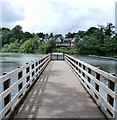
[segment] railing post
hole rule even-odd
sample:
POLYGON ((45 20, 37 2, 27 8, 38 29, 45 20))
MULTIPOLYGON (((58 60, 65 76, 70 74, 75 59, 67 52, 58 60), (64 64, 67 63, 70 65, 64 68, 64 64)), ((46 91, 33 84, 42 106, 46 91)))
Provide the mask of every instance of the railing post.
POLYGON ((64 61, 65 54, 64 52, 63 55, 63 59, 64 61))
MULTIPOLYGON (((89 89, 88 90, 90 94, 95 100, 96 102, 100 107, 107 117, 112 118, 116 118, 112 120, 114 120, 117 119, 117 78, 116 76, 117 72, 115 69, 115 73, 110 73, 112 75, 108 75, 110 74, 103 71, 98 68, 99 69, 97 69, 91 66, 92 65, 85 64, 81 61, 78 61, 78 70, 79 74, 78 75, 81 79, 79 80, 82 80, 81 83, 84 79, 81 77, 85 77, 85 71, 87 70, 86 76, 87 80, 90 84, 90 86, 89 87, 86 81, 86 83, 84 82, 83 84, 86 89, 87 89, 88 86, 89 89), (108 84, 106 87, 105 83, 102 82, 103 79, 108 79, 108 84), (83 72, 82 70, 83 67, 83 72), (94 74, 95 72, 95 76, 94 74), (90 89, 90 92, 89 90, 90 89)), ((64 56, 66 57, 67 61, 73 69, 74 66, 75 68, 77 64, 74 58, 69 56, 69 55, 64 56)))
POLYGON ((49 58, 53 55, 51 53, 50 56, 48 56, 41 58, 38 62, 38 59, 34 59, 37 61, 31 61, 31 63, 25 63, 27 64, 22 67, 19 67, 14 71, 10 73, 5 72, 4 71, 3 76, 0 77, 0 82, 1 80, 0 85, 0 120, 5 118, 9 117, 14 110, 17 106, 19 103, 22 98, 23 100, 23 95, 24 97, 27 91, 28 89, 29 91, 29 86, 33 85, 33 80, 35 80, 38 76, 38 70, 39 72, 41 71, 41 73, 49 62, 49 58), (41 67, 41 69, 40 71, 39 67, 41 67), (26 86, 26 90, 25 88, 26 86))
POLYGON ((58 59, 58 53, 57 55, 57 61, 58 59))
MULTIPOLYGON (((115 111, 117 111, 117 77, 115 80, 115 95, 116 93, 115 102, 115 111)), ((117 112, 115 112, 115 117, 117 120, 117 112)))
POLYGON ((8 72, 4 72, 3 75, 6 75, 7 73, 8 72))
POLYGON ((50 58, 52 61, 52 53, 50 53, 50 58))

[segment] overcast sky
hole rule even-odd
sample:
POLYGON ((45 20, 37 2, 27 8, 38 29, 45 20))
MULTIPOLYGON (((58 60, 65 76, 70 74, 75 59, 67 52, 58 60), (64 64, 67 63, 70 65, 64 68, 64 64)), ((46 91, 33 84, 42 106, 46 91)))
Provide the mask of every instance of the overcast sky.
POLYGON ((0 15, 1 21, 0 26, 5 27, 12 28, 16 25, 21 25, 23 29, 23 31, 28 31, 32 33, 35 32, 35 33, 40 32, 49 33, 53 32, 55 34, 60 33, 65 34, 69 32, 76 32, 79 30, 85 30, 92 26, 104 25, 108 22, 112 22, 115 26, 115 1, 117 0, 0 0, 0 6, 1 10, 0 11, 0 15))

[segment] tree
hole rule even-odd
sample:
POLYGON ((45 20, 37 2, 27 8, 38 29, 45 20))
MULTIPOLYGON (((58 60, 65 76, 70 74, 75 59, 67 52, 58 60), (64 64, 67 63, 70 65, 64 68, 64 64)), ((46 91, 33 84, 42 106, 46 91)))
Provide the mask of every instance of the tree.
POLYGON ((107 23, 107 26, 105 28, 105 35, 110 37, 110 35, 111 37, 114 32, 113 29, 115 26, 114 27, 112 23, 107 23))
POLYGON ((105 50, 103 49, 102 51, 101 47, 100 40, 96 38, 97 37, 92 35, 88 36, 88 35, 83 38, 84 39, 82 43, 82 45, 80 45, 80 51, 78 51, 82 54, 87 54, 100 55, 104 55, 105 54, 105 50))
POLYGON ((1 34, 2 42, 2 46, 4 46, 6 44, 10 44, 10 40, 9 42, 10 38, 14 37, 13 36, 13 34, 10 30, 9 32, 9 29, 5 28, 3 30, 2 28, 1 34))
POLYGON ((23 31, 21 26, 17 25, 12 29, 12 31, 14 35, 13 37, 17 39, 18 39, 18 43, 22 38, 23 31))
POLYGON ((34 39, 31 38, 27 40, 20 46, 20 51, 26 53, 32 53, 36 51, 37 51, 38 43, 37 39, 33 38, 34 39))
POLYGON ((75 35, 75 39, 74 43, 76 48, 79 47, 80 43, 80 38, 79 34, 77 34, 75 35))
POLYGON ((55 37, 56 40, 58 37, 63 37, 62 34, 56 34, 55 37))
POLYGON ((107 25, 106 26, 102 25, 98 25, 101 31, 103 31, 104 35, 107 36, 111 37, 114 33, 113 27, 114 28, 116 27, 111 23, 107 23, 107 25))
POLYGON ((44 38, 45 34, 44 36, 44 33, 40 32, 41 33, 37 33, 37 36, 40 38, 44 38))
POLYGON ((95 34, 98 30, 99 32, 99 29, 95 27, 90 27, 86 32, 87 35, 95 34))
POLYGON ((3 27, 2 26, 1 31, 10 31, 10 29, 5 27, 3 27))
POLYGON ((28 53, 32 52, 32 40, 30 39, 28 40, 27 40, 20 46, 20 50, 21 52, 28 53))
POLYGON ((17 41, 14 42, 9 44, 9 51, 12 52, 19 52, 19 48, 20 46, 17 41))
POLYGON ((82 38, 86 35, 86 32, 84 31, 79 30, 78 33, 81 39, 82 38))
POLYGON ((23 39, 28 39, 33 37, 33 35, 32 34, 28 32, 24 32, 23 35, 23 39))
POLYGON ((50 33, 50 34, 49 38, 53 38, 54 37, 53 33, 50 33))
POLYGON ((74 37, 76 33, 74 33, 68 32, 65 36, 65 38, 74 38, 74 37))
POLYGON ((50 38, 47 42, 43 43, 40 47, 40 51, 44 51, 44 53, 48 53, 46 54, 51 53, 52 53, 56 46, 56 40, 54 38, 50 38))
POLYGON ((112 43, 113 53, 112 54, 117 56, 117 33, 112 39, 112 43))

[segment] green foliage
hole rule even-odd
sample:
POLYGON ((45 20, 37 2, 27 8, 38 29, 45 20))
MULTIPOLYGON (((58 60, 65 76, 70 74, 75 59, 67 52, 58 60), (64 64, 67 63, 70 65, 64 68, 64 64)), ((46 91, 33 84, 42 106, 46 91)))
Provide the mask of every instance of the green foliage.
POLYGON ((55 48, 54 50, 55 52, 59 52, 69 54, 77 54, 78 52, 76 48, 72 48, 71 50, 71 48, 63 47, 58 47, 60 48, 55 48))
POLYGON ((78 50, 78 53, 81 54, 86 54, 101 55, 106 56, 104 55, 108 56, 117 54, 115 51, 117 50, 117 44, 114 43, 117 43, 117 39, 116 36, 112 37, 108 36, 110 35, 105 35, 105 31, 100 30, 99 28, 92 27, 90 28, 86 31, 86 34, 83 34, 81 39, 80 35, 81 33, 76 34, 75 39, 75 46, 78 50))
POLYGON ((31 39, 30 39, 26 41, 20 46, 20 51, 25 53, 29 53, 33 51, 32 50, 33 44, 31 39))
POLYGON ((20 46, 20 51, 24 53, 33 53, 37 50, 38 46, 38 42, 34 37, 33 39, 31 38, 27 40, 20 46))
POLYGON ((45 53, 52 53, 56 46, 56 40, 54 38, 50 38, 47 42, 43 43, 40 47, 40 51, 43 51, 45 53))
POLYGON ((13 42, 15 43, 10 43, 9 48, 8 48, 10 52, 19 52, 19 45, 17 41, 13 42))
POLYGON ((69 33, 65 35, 65 38, 74 38, 75 34, 76 33, 72 33, 68 32, 69 33))
POLYGON ((59 52, 63 52, 69 54, 84 54, 88 55, 90 54, 94 55, 113 56, 117 56, 117 35, 114 35, 113 29, 114 27, 112 23, 107 23, 107 26, 99 25, 99 28, 94 27, 90 27, 87 31, 78 31, 77 33, 73 33, 69 32, 65 35, 65 38, 69 38, 73 38, 76 40, 72 43, 75 45, 68 47, 62 47, 56 48, 56 40, 58 37, 63 40, 64 38, 61 34, 52 35, 54 34, 52 32, 50 35, 46 34, 40 32, 35 34, 35 33, 32 34, 28 32, 23 32, 22 27, 18 25, 17 25, 11 30, 8 28, 3 27, 3 28, 0 29, 0 47, 2 51, 7 52, 15 52, 34 53, 44 53, 59 52), (45 42, 44 43, 44 38, 49 38, 49 40, 45 42))
POLYGON ((113 33, 113 30, 112 30, 114 27, 112 23, 107 23, 107 27, 105 27, 105 35, 110 37, 113 33))
POLYGON ((10 52, 9 49, 9 44, 5 44, 1 51, 4 52, 10 52))

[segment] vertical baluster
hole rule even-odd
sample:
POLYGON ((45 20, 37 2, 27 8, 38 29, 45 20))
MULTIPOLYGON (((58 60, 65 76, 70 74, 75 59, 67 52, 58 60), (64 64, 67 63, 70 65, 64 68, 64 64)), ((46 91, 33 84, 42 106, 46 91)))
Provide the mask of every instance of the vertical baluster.
MULTIPOLYGON (((116 111, 117 111, 117 78, 115 78, 115 84, 114 88, 116 96, 115 97, 115 111, 116 111)), ((117 119, 117 112, 116 112, 115 113, 114 117, 117 119)))
MULTIPOLYGON (((95 78, 100 81, 100 74, 99 73, 95 73, 95 78)), ((95 88, 99 93, 99 86, 96 82, 95 84, 95 88)))

